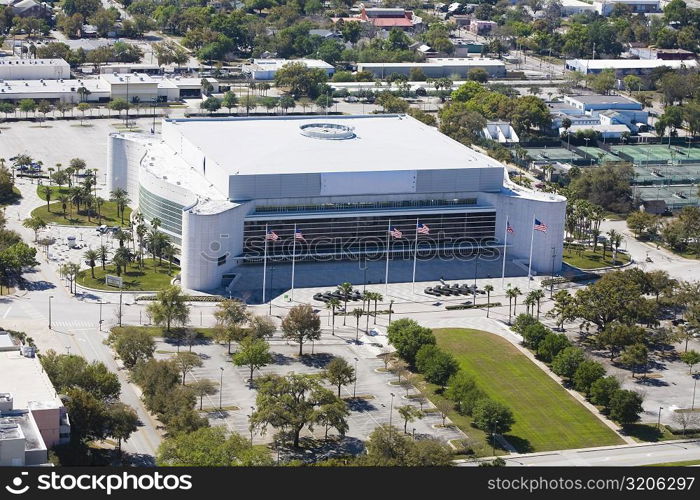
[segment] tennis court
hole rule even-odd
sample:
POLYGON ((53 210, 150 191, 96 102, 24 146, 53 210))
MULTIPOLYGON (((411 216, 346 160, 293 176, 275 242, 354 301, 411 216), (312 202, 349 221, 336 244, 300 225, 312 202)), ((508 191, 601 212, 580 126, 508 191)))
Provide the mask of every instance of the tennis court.
POLYGON ((530 158, 536 162, 544 162, 548 161, 555 162, 561 162, 580 161, 584 158, 573 151, 570 151, 565 148, 555 147, 550 148, 528 148, 526 149, 530 158))
POLYGON ((670 161, 681 163, 696 162, 700 163, 700 148, 696 147, 691 148, 673 145, 670 147, 667 145, 656 144, 652 145, 627 145, 611 146, 611 152, 628 161, 638 164, 654 164, 667 163, 670 161))
POLYGON ((634 170, 635 176, 632 184, 691 184, 700 181, 700 163, 688 164, 677 164, 671 165, 667 164, 650 165, 635 165, 634 170))
POLYGON ((670 210, 678 210, 685 206, 694 205, 698 205, 699 199, 697 192, 698 187, 695 185, 657 185, 655 186, 635 186, 633 190, 636 195, 641 199, 645 201, 658 200, 663 200, 670 210))
POLYGON ((600 148, 589 146, 579 146, 578 149, 589 155, 595 159, 593 160, 600 163, 607 162, 612 162, 627 161, 614 154, 608 152, 600 148))

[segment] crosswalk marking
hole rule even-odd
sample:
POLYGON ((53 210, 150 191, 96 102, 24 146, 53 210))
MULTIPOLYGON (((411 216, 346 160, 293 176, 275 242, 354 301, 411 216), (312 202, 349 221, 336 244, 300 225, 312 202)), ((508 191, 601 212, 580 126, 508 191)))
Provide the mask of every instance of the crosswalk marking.
POLYGON ((57 327, 72 328, 80 328, 82 327, 87 328, 91 328, 89 327, 95 328, 98 326, 96 322, 82 321, 78 321, 74 320, 72 321, 53 321, 51 323, 57 327))

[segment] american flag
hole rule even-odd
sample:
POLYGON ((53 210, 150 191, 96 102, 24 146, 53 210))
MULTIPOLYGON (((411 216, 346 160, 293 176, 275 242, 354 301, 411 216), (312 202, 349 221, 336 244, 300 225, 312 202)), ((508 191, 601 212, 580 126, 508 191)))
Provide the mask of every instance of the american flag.
POLYGON ((509 223, 507 220, 507 232, 512 234, 514 233, 514 229, 513 228, 509 223))
POLYGON ((295 235, 295 239, 303 241, 305 241, 305 239, 301 230, 296 230, 295 235))
POLYGON ((548 226, 537 219, 535 219, 534 222, 534 230, 540 231, 542 232, 546 232, 548 228, 548 226))
POLYGON ((275 232, 270 230, 270 231, 267 232, 266 236, 266 240, 276 241, 280 238, 279 237, 275 232))
POLYGON ((425 225, 427 224, 418 223, 417 226, 417 233, 420 234, 430 234, 430 231, 429 226, 425 225))
POLYGON ((402 232, 397 229, 394 227, 392 227, 389 231, 390 235, 394 238, 398 239, 402 238, 402 232))

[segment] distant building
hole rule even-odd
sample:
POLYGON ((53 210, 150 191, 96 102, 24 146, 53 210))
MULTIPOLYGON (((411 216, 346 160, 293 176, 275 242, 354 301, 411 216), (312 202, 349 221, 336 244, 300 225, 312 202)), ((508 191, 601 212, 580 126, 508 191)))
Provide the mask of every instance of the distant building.
POLYGON ((70 423, 66 409, 56 393, 54 387, 36 357, 23 357, 18 351, 13 352, 0 352, 0 466, 19 466, 42 465, 48 463, 48 449, 59 444, 67 443, 70 438, 70 423))
POLYGON ((485 35, 490 33, 497 25, 497 23, 493 21, 472 19, 469 26, 469 31, 475 34, 480 35, 485 35))
POLYGON ((41 2, 41 3, 34 0, 13 0, 9 2, 4 3, 11 7, 13 15, 20 17, 36 17, 41 18, 48 17, 52 12, 51 8, 47 3, 41 2))
POLYGON ((633 13, 656 13, 661 12, 661 0, 602 0, 604 1, 594 2, 595 9, 600 15, 605 16, 610 15, 618 4, 627 6, 631 9, 633 13))
POLYGON ((254 59, 252 64, 244 65, 242 69, 243 73, 247 74, 252 78, 256 80, 274 80, 276 72, 286 65, 292 63, 301 63, 310 68, 323 69, 329 77, 334 74, 336 68, 322 60, 314 59, 254 59))
POLYGON ((29 80, 52 79, 66 79, 70 78, 70 66, 64 59, 24 59, 13 57, 7 57, 5 58, 0 58, 0 80, 29 80))
POLYGON ((561 16, 567 17, 572 15, 584 13, 589 12, 595 12, 595 6, 589 3, 584 2, 580 0, 561 0, 561 16))
POLYGON ((641 59, 679 60, 690 60, 695 59, 695 54, 694 52, 682 49, 660 49, 652 47, 630 47, 629 54, 635 56, 641 59))
POLYGON ((490 77, 500 78, 506 76, 505 62, 496 59, 486 58, 430 58, 426 62, 404 63, 358 63, 358 71, 369 71, 377 78, 385 78, 395 73, 408 76, 412 69, 421 69, 426 77, 433 78, 453 77, 466 78, 470 70, 478 68, 484 69, 490 77))
POLYGON ((574 95, 564 96, 564 103, 565 103, 584 112, 606 110, 612 109, 617 110, 642 110, 643 106, 640 102, 621 95, 605 95, 594 94, 590 95, 574 95))
POLYGON ((686 60, 682 61, 672 60, 650 59, 570 59, 566 61, 566 69, 580 72, 584 74, 597 74, 604 70, 609 69, 613 70, 617 78, 621 78, 627 75, 648 75, 655 69, 661 67, 666 66, 672 69, 697 68, 697 61, 693 60, 686 60))
POLYGON ((418 17, 411 11, 407 11, 402 8, 367 8, 362 4, 360 4, 360 10, 359 19, 368 23, 376 28, 390 30, 396 28, 406 30, 411 30, 422 24, 422 18, 418 17))
POLYGON ((482 137, 501 143, 519 143, 519 136, 508 122, 487 122, 487 126, 482 129, 482 137))

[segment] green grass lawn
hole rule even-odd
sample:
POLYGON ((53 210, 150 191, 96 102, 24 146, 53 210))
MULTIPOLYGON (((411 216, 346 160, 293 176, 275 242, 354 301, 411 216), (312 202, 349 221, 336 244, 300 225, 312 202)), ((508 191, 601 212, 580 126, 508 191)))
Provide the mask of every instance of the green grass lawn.
MULTIPOLYGON (((436 329, 435 333, 439 346, 450 352, 458 359, 461 369, 474 377, 478 385, 488 396, 509 406, 513 412, 516 422, 510 432, 503 436, 521 452, 540 451, 624 444, 623 440, 610 429, 508 341, 491 333, 469 329, 436 329)), ((465 432, 470 436, 474 435, 474 428, 464 427, 465 432)))
MULTIPOLYGON (((124 290, 131 291, 155 291, 167 287, 172 279, 179 271, 179 267, 173 264, 172 269, 172 273, 168 275, 168 262, 164 259, 161 266, 157 266, 154 270, 154 263, 153 259, 144 259, 144 265, 143 269, 139 269, 137 264, 133 263, 128 266, 127 271, 122 273, 124 286, 124 290)), ((119 289, 105 284, 105 274, 116 275, 116 271, 115 266, 107 264, 105 271, 98 262, 94 270, 95 278, 93 279, 89 268, 81 271, 78 277, 77 284, 91 288, 115 291, 119 289)))
POLYGON ((700 460, 688 460, 690 461, 670 462, 662 463, 645 465, 648 467, 660 467, 664 466, 668 467, 675 466, 689 466, 700 465, 700 460))
MULTIPOLYGON (((101 206, 101 217, 97 219, 95 209, 88 220, 87 213, 85 209, 81 207, 80 213, 76 215, 75 207, 70 207, 64 217, 60 202, 52 202, 48 207, 45 204, 33 210, 31 215, 35 217, 39 217, 48 223, 52 223, 65 225, 88 226, 98 226, 103 224, 115 226, 121 225, 121 219, 117 214, 117 207, 115 203, 107 201, 101 206)), ((124 213, 124 226, 128 225, 131 209, 126 207, 124 213)))
MULTIPOLYGON (((564 261, 569 265, 583 269, 594 269, 613 265, 612 254, 609 250, 606 250, 605 260, 603 259, 602 248, 598 247, 597 253, 590 249, 586 249, 579 255, 578 251, 569 247, 565 247, 563 255, 564 261)), ((616 258, 616 265, 620 265, 629 262, 630 258, 628 254, 618 252, 616 258)))
MULTIPOLYGON (((62 195, 69 196, 70 192, 70 188, 63 186, 62 187, 56 186, 49 186, 51 193, 51 200, 55 201, 62 195)), ((46 197, 44 192, 44 188, 48 186, 45 185, 37 186, 37 194, 41 200, 46 201, 46 197)))

